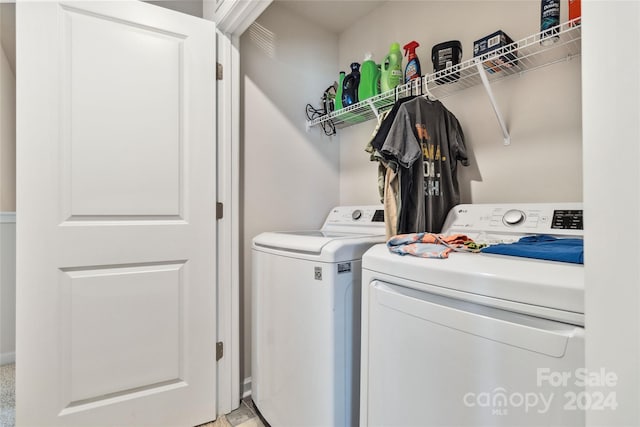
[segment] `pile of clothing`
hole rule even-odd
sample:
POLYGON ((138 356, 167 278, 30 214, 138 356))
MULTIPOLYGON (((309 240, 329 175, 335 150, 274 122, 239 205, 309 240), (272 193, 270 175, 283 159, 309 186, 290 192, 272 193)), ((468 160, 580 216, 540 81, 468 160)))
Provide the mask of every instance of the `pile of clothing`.
POLYGON ((479 243, 462 234, 447 235, 431 233, 411 233, 392 237, 387 242, 387 246, 390 252, 402 255, 409 255, 424 258, 432 258, 447 259, 451 252, 457 252, 486 253, 578 264, 584 264, 584 244, 583 239, 575 238, 558 238, 554 236, 541 234, 522 237, 517 242, 488 245, 479 243))
POLYGON ((451 252, 479 252, 484 245, 478 245, 471 239, 465 235, 461 234, 457 234, 446 236, 441 234, 429 233, 412 233, 394 236, 387 241, 387 247, 393 253, 401 255, 410 255, 425 258, 438 258, 442 259, 447 258, 451 252))

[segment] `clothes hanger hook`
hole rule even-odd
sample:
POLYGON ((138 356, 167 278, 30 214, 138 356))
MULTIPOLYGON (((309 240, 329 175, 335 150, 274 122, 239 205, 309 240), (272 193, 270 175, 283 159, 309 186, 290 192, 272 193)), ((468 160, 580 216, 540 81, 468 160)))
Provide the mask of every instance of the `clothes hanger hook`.
POLYGON ((426 97, 430 100, 433 101, 437 100, 437 99, 430 91, 427 83, 425 79, 423 85, 426 97))

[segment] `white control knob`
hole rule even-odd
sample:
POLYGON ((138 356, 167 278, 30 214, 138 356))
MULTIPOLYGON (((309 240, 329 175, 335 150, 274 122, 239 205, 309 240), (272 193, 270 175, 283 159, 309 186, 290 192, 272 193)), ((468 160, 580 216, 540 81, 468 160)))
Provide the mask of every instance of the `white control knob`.
POLYGON ((357 209, 353 211, 352 215, 352 219, 355 220, 359 220, 362 216, 362 211, 358 209, 357 209))
POLYGON ((510 210, 506 212, 503 216, 503 223, 506 225, 513 226, 519 224, 524 221, 525 217, 525 215, 523 211, 517 210, 513 209, 515 210, 510 210))

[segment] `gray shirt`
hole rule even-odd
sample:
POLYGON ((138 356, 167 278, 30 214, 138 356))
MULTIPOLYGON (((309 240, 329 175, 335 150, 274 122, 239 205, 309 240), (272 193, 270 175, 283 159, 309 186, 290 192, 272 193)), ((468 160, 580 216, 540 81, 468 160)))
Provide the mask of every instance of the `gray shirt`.
POLYGON ((402 204, 398 221, 398 233, 431 232, 439 233, 449 210, 460 202, 457 174, 457 162, 460 161, 465 167, 469 164, 462 130, 457 118, 438 101, 430 101, 422 96, 401 105, 387 137, 380 151, 384 155, 394 159, 399 165, 400 189, 402 204))

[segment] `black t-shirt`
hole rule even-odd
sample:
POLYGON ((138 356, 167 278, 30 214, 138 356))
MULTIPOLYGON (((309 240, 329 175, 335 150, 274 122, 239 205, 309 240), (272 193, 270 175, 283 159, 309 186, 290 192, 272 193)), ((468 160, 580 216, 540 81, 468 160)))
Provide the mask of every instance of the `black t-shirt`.
POLYGON ((460 161, 465 167, 469 164, 462 130, 457 118, 438 101, 431 101, 423 97, 417 97, 399 105, 394 119, 383 144, 379 150, 381 154, 397 162, 399 166, 401 202, 400 213, 398 221, 398 233, 431 232, 440 232, 448 211, 460 201, 457 177, 457 162, 460 161))

